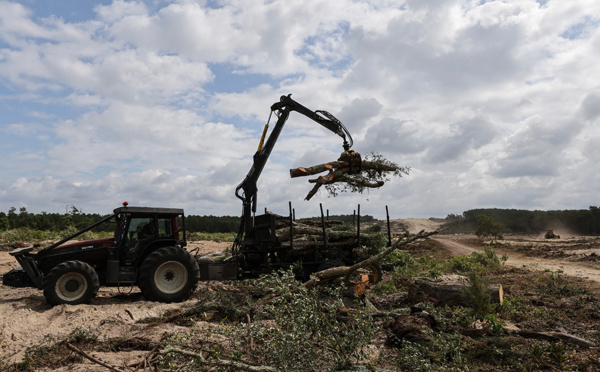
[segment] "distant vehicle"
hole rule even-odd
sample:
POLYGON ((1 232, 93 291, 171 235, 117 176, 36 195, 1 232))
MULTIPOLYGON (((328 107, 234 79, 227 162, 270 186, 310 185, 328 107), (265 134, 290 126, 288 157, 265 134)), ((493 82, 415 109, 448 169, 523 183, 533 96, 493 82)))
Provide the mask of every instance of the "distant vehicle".
POLYGON ((547 230, 547 231, 545 235, 545 239, 560 239, 560 235, 555 235, 552 229, 547 230))

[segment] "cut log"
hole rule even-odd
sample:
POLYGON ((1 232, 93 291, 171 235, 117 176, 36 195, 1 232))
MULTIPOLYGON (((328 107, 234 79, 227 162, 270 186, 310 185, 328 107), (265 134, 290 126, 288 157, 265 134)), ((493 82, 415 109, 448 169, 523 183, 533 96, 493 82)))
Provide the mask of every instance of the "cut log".
POLYGON ((361 192, 368 188, 377 188, 383 186, 385 181, 389 180, 388 176, 392 175, 397 176, 401 176, 401 174, 409 174, 410 169, 405 167, 401 167, 394 163, 388 161, 376 154, 372 154, 371 160, 367 159, 363 159, 361 163, 361 169, 357 173, 357 169, 351 169, 349 162, 339 160, 321 164, 310 167, 301 167, 289 170, 292 178, 304 176, 316 175, 323 172, 329 173, 308 181, 315 184, 304 199, 309 200, 317 193, 321 186, 326 185, 327 191, 333 196, 337 195, 337 191, 342 191, 349 190, 353 192, 361 192), (339 188, 338 184, 344 184, 343 188, 339 188))
POLYGON ((561 332, 545 332, 535 331, 521 330, 516 333, 525 338, 530 338, 542 340, 553 341, 558 341, 560 340, 587 348, 596 346, 593 342, 565 333, 561 332))
MULTIPOLYGON (((290 169, 290 174, 291 178, 314 175, 327 171, 339 170, 345 173, 349 172, 349 163, 342 161, 333 161, 326 163, 317 165, 310 167, 301 167, 293 169, 290 169)), ((384 163, 362 160, 362 170, 373 170, 381 172, 395 172, 399 167, 384 163)))
MULTIPOLYGON (((465 292, 471 287, 467 278, 459 275, 446 275, 434 279, 422 277, 413 278, 412 282, 417 286, 419 290, 435 300, 438 304, 453 306, 468 306, 468 300, 465 292)), ((503 299, 503 289, 501 284, 487 285, 487 289, 493 303, 502 303, 503 299)))

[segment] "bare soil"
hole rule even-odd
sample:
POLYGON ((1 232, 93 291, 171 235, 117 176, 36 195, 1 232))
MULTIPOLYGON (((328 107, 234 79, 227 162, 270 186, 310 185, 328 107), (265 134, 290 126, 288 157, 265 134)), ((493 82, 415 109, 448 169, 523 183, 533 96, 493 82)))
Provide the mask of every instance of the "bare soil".
MULTIPOLYGON (((196 303, 194 297, 185 303, 165 304, 145 300, 137 287, 101 287, 97 297, 88 305, 61 305, 52 307, 46 303, 41 290, 30 288, 14 288, 0 285, 0 370, 3 362, 7 364, 21 361, 27 348, 41 343, 46 339, 60 339, 70 334, 77 329, 84 331, 91 330, 107 338, 126 337, 139 337, 150 342, 160 340, 163 334, 177 332, 178 325, 166 324, 151 328, 137 322, 141 319, 160 316, 167 311, 196 303)), ((128 364, 142 358, 144 351, 103 352, 102 359, 112 365, 128 364)), ((199 250, 200 254, 222 251, 232 244, 203 241, 190 243, 187 248, 191 251, 199 250)), ((0 256, 0 273, 3 274, 19 264, 7 251, 1 251, 0 256)), ((86 360, 75 369, 71 367, 51 369, 58 371, 66 370, 73 371, 105 371, 107 369, 86 360)), ((202 282, 196 292, 206 290, 212 283, 202 282)))

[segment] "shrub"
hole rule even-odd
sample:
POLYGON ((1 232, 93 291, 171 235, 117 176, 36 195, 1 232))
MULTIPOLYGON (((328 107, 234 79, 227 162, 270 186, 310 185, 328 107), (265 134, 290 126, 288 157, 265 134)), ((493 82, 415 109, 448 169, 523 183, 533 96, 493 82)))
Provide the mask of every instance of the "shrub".
POLYGON ((475 316, 481 319, 492 312, 493 308, 491 301, 491 296, 487 289, 487 285, 481 276, 474 271, 469 273, 470 288, 465 291, 468 302, 475 316))
POLYGON ((474 252, 467 256, 456 256, 449 259, 446 265, 448 270, 458 272, 468 273, 474 271, 492 270, 500 267, 507 258, 505 254, 501 259, 497 256, 495 251, 491 246, 486 246, 483 252, 474 252))

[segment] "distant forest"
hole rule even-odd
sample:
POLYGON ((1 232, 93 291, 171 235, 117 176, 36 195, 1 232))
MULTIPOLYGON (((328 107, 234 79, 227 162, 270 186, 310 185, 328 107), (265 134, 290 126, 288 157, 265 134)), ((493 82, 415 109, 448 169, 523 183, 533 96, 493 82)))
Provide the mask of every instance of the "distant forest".
MULTIPOLYGON (((83 229, 106 217, 99 214, 91 214, 83 213, 72 205, 66 213, 49 213, 43 212, 38 214, 30 213, 24 208, 17 209, 13 207, 6 213, 0 211, 0 231, 22 228, 45 231, 61 231, 71 227, 78 229, 83 229)), ((206 216, 188 215, 185 220, 186 230, 190 232, 211 233, 220 233, 237 232, 240 224, 240 217, 236 216, 206 216)), ((347 223, 352 223, 356 216, 350 215, 337 215, 335 216, 329 216, 329 219, 336 220, 341 220, 347 223)), ((96 232, 103 231, 112 231, 115 226, 107 223, 97 227, 92 230, 96 232)), ((371 215, 361 216, 361 222, 367 222, 375 220, 371 215)), ((309 219, 321 219, 315 217, 309 219)))
POLYGON ((600 208, 595 206, 590 206, 589 209, 577 210, 531 211, 527 210, 507 209, 475 209, 466 211, 461 215, 457 215, 451 214, 446 217, 447 229, 454 231, 474 231, 476 227, 476 218, 480 215, 485 215, 493 218, 495 221, 504 225, 509 233, 539 233, 544 232, 549 229, 557 230, 576 234, 589 235, 600 235, 600 208))

